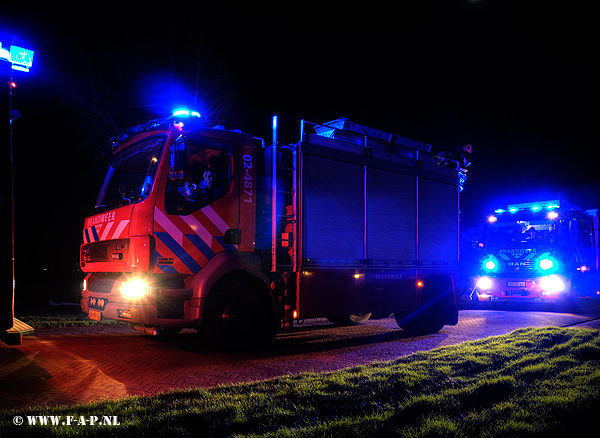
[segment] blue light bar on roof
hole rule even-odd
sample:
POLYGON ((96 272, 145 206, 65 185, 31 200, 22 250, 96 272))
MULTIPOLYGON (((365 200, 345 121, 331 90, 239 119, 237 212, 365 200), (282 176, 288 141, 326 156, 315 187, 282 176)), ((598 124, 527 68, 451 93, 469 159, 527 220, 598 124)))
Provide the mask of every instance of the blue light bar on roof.
POLYGON ((186 116, 201 117, 201 115, 199 112, 195 111, 191 111, 187 109, 178 109, 174 111, 172 115, 175 116, 186 116))
POLYGON ((496 209, 494 212, 497 214, 501 214, 506 212, 515 213, 519 211, 526 210, 528 209, 534 212, 537 212, 545 209, 548 210, 553 210, 561 208, 561 200, 549 200, 551 201, 533 202, 514 204, 509 204, 507 209, 496 209))
POLYGON ((514 209, 518 210, 531 209, 534 211, 540 211, 543 207, 548 208, 552 207, 553 208, 560 208, 560 200, 551 200, 549 201, 543 201, 531 202, 515 204, 508 205, 509 210, 514 209))

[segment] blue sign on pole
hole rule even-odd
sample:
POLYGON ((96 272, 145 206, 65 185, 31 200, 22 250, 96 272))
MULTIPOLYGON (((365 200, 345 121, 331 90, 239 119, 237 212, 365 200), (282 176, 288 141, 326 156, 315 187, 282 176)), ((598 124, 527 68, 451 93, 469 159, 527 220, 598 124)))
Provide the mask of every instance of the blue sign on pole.
POLYGON ((17 46, 12 45, 10 49, 11 62, 14 69, 16 65, 23 68, 20 70, 28 71, 32 66, 34 51, 17 46))
POLYGON ((33 61, 34 51, 17 46, 11 45, 9 50, 2 48, 2 44, 0 42, 0 59, 3 59, 11 63, 14 70, 18 70, 22 71, 29 72, 29 68, 32 67, 33 61))

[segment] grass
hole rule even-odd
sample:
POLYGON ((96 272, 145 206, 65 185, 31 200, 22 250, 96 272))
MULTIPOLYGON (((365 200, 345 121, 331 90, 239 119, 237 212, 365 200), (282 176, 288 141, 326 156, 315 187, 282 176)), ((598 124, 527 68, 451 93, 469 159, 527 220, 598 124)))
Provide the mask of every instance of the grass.
POLYGON ((175 436, 230 437, 488 437, 571 436, 595 429, 600 409, 600 331, 588 329, 532 328, 518 330, 509 334, 418 353, 392 361, 377 363, 334 372, 278 378, 256 383, 201 389, 177 390, 150 397, 131 397, 117 401, 66 407, 40 407, 23 410, 9 410, 1 413, 0 423, 7 436, 175 436), (66 417, 117 416, 120 426, 14 426, 11 421, 15 415, 26 416, 50 415, 66 417))
POLYGON ((79 306, 48 306, 42 309, 25 310, 16 312, 15 317, 34 328, 65 327, 90 326, 101 325, 114 325, 125 324, 119 321, 105 320, 99 322, 88 318, 87 314, 82 312, 79 306))

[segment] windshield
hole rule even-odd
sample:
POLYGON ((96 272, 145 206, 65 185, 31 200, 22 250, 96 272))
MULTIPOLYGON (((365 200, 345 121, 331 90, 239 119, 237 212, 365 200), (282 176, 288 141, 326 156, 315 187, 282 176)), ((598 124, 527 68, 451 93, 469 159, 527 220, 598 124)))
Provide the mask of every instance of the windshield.
POLYGON ((497 223, 492 226, 490 238, 490 245, 494 247, 527 247, 531 248, 552 245, 556 240, 556 222, 549 220, 536 220, 534 221, 522 221, 497 223))
POLYGON ((165 140, 165 136, 155 136, 134 144, 119 152, 111 159, 109 168, 96 203, 96 208, 111 208, 123 204, 128 204, 144 200, 151 192, 158 163, 165 140))

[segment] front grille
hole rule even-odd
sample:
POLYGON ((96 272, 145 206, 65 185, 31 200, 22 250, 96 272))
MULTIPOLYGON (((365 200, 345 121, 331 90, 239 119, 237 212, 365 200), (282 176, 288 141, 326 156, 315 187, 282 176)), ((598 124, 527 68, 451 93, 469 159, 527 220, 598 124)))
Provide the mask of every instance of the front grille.
POLYGON ((105 261, 108 257, 108 243, 104 243, 102 244, 96 244, 90 245, 87 251, 87 259, 86 261, 90 262, 101 261, 105 261))
POLYGON ((82 248, 81 255, 82 267, 87 263, 98 262, 107 262, 126 260, 128 255, 129 247, 129 239, 117 239, 119 240, 114 240, 90 243, 82 248))
POLYGON ((110 293, 114 284, 118 277, 109 275, 92 275, 87 281, 87 289, 92 292, 105 293, 110 293))
POLYGON ((520 296, 524 297, 529 295, 530 293, 526 290, 507 290, 503 292, 505 296, 520 296))

